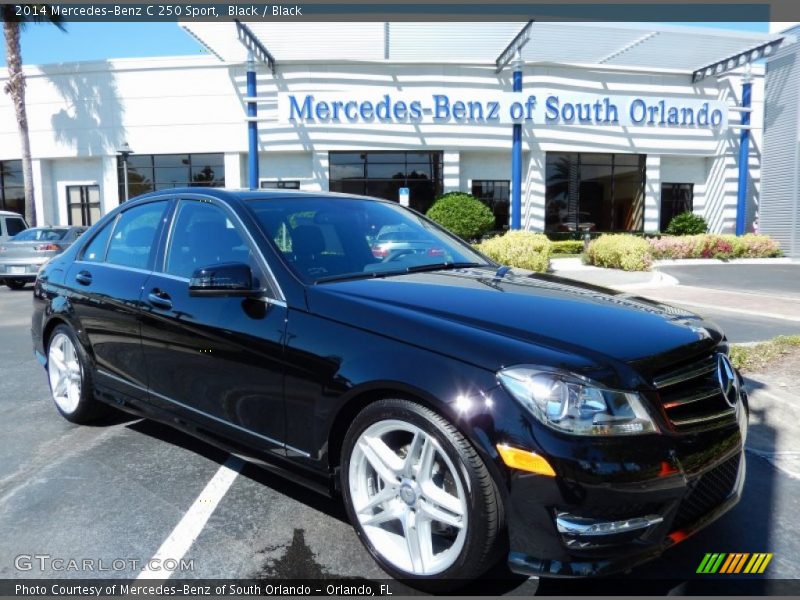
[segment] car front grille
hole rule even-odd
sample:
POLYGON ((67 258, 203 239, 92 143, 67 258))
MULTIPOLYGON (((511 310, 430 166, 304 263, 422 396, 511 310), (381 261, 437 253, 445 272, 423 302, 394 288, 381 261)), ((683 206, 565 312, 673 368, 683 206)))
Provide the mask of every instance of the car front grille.
POLYGON ((738 472, 741 455, 737 454, 721 464, 700 476, 691 490, 681 502, 673 525, 673 529, 681 529, 693 525, 704 516, 720 505, 729 497, 733 490, 738 472))
POLYGON ((729 405, 724 396, 717 377, 718 354, 714 353, 658 375, 654 379, 654 384, 658 391, 660 399, 666 415, 673 427, 678 431, 685 431, 727 424, 736 420, 735 409, 729 405))

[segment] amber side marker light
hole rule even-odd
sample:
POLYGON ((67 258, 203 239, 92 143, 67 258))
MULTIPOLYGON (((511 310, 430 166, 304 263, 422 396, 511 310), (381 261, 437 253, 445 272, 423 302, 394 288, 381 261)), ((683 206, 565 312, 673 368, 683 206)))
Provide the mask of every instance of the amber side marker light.
POLYGON ((508 467, 550 477, 556 476, 555 472, 545 458, 533 452, 525 450, 514 448, 504 444, 497 444, 496 448, 504 462, 508 467))

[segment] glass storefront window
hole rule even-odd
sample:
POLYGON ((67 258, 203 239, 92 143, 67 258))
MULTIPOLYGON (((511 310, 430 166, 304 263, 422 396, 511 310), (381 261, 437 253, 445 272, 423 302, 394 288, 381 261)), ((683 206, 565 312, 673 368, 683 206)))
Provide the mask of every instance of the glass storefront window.
MULTIPOLYGON (((151 155, 132 154, 128 159, 128 197, 134 197, 149 192, 180 187, 225 187, 224 166, 224 155, 220 153, 204 153, 198 154, 151 155)), ((118 157, 119 196, 121 201, 125 198, 123 164, 122 159, 118 157)))
POLYGON ((437 196, 441 195, 443 183, 442 167, 443 155, 442 151, 420 152, 373 151, 375 152, 329 152, 329 191, 361 195, 368 195, 397 201, 399 197, 399 188, 409 187, 411 208, 423 213, 428 210, 437 196))
POLYGON ((5 210, 15 212, 20 214, 24 214, 24 189, 21 160, 12 160, 10 161, 0 161, 0 210, 5 210))
POLYGON ((611 231, 643 231, 644 220, 645 155, 625 154, 548 152, 546 156, 546 185, 545 230, 549 232, 611 231))
POLYGON ((473 180, 471 191, 472 195, 484 202, 492 211, 495 217, 495 224, 494 229, 500 231, 508 229, 510 221, 510 180, 473 180))

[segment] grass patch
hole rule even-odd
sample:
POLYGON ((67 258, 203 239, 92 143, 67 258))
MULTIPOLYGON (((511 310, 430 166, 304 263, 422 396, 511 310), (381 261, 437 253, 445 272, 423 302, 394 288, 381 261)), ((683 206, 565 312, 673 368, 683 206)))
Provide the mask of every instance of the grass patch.
POLYGON ((766 366, 775 360, 788 353, 793 349, 800 348, 800 335, 793 335, 789 336, 779 336, 769 341, 749 346, 731 345, 730 358, 735 367, 743 371, 755 371, 766 366))

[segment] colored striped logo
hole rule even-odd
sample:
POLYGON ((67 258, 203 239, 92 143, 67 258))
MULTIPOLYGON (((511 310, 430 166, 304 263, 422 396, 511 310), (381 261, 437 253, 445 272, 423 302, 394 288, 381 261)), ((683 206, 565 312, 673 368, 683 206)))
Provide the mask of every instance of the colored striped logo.
POLYGON ((773 553, 706 553, 703 559, 697 569, 696 573, 705 574, 737 574, 741 573, 748 574, 757 574, 764 573, 767 566, 773 557, 773 553))

